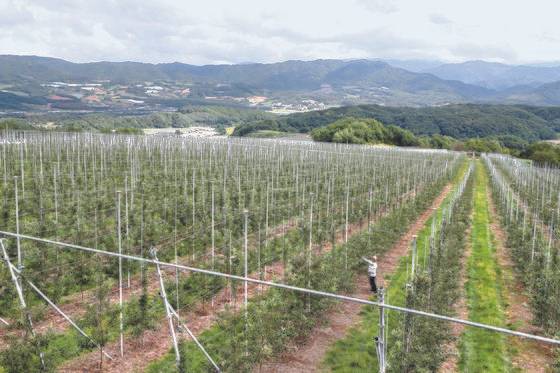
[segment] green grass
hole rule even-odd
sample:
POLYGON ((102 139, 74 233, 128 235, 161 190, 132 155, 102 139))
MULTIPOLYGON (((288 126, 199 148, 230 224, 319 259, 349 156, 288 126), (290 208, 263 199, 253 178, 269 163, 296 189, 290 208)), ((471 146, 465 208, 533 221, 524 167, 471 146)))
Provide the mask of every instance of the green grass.
MULTIPOLYGON (((378 333, 379 309, 371 307, 363 307, 360 314, 361 322, 350 330, 344 338, 335 342, 327 352, 323 364, 325 369, 332 372, 343 373, 370 371, 377 371, 378 367, 374 338, 378 333)), ((390 285, 386 291, 385 301, 393 305, 405 306, 406 293, 405 288, 409 275, 409 269, 411 261, 411 253, 401 258, 398 268, 389 279, 390 285)), ((436 218, 436 230, 440 228, 443 208, 447 206, 453 193, 449 193, 444 201, 435 213, 428 220, 418 234, 417 241, 417 251, 419 259, 419 266, 421 267, 427 254, 427 243, 431 234, 432 220, 436 218)), ((390 335, 390 331, 397 329, 398 324, 402 322, 402 316, 387 310, 389 332, 387 344, 389 357, 391 353, 391 346, 401 343, 401 336, 390 335)), ((461 181, 469 164, 465 163, 460 173, 458 172, 454 181, 455 187, 461 181)))
MULTIPOLYGON (((499 326, 505 326, 505 320, 501 290, 501 274, 489 227, 490 219, 487 194, 488 182, 488 175, 479 160, 476 165, 475 176, 474 205, 471 237, 472 251, 467 264, 467 276, 466 291, 469 319, 474 321, 499 326)), ((467 328, 461 339, 461 348, 460 369, 464 372, 505 372, 510 370, 506 339, 503 335, 476 328, 467 328)))

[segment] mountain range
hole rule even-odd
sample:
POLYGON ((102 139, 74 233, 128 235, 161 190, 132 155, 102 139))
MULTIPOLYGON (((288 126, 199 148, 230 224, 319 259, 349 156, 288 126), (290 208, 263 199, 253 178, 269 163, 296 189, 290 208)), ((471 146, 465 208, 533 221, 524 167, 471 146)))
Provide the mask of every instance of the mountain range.
POLYGON ((522 86, 536 86, 556 81, 560 81, 560 66, 552 67, 540 66, 510 65, 481 61, 468 61, 468 62, 453 64, 445 64, 423 70, 423 72, 429 73, 443 79, 458 80, 466 83, 480 86, 496 90, 502 90, 522 86))
POLYGON ((254 63, 238 65, 212 65, 198 66, 175 62, 171 63, 154 64, 134 62, 106 62, 76 63, 54 58, 31 56, 0 55, 0 109, 5 101, 17 106, 20 98, 24 106, 53 94, 45 85, 54 82, 76 83, 93 82, 128 85, 147 82, 182 82, 189 85, 191 97, 226 96, 230 97, 258 95, 276 98, 280 100, 295 96, 305 99, 316 99, 331 105, 344 105, 369 103, 393 106, 438 106, 453 103, 503 103, 507 104, 560 105, 560 66, 516 66, 480 61, 472 61, 455 64, 443 64, 436 61, 362 60, 334 60, 290 61, 267 64, 254 63))

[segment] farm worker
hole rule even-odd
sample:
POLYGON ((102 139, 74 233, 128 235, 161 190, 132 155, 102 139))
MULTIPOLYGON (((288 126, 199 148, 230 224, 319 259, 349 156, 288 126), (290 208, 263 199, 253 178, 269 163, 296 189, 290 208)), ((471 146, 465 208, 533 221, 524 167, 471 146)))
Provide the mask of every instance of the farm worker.
POLYGON ((377 256, 373 256, 371 261, 369 260, 364 257, 362 257, 363 260, 368 263, 368 272, 371 289, 372 293, 377 293, 376 277, 377 267, 377 256))

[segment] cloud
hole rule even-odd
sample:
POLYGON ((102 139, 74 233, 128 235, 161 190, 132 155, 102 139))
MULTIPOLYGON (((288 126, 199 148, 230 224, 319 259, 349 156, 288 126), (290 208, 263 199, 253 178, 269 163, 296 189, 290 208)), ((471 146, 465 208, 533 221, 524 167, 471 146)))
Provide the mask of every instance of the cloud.
POLYGON ((448 48, 448 49, 453 55, 462 59, 480 59, 493 60, 502 62, 513 61, 517 61, 517 53, 510 47, 506 45, 499 46, 497 45, 486 45, 470 43, 459 43, 448 48))
POLYGON ((248 37, 268 39, 273 38, 282 39, 294 43, 301 43, 317 41, 317 38, 311 35, 284 26, 274 18, 269 16, 266 22, 261 22, 258 20, 249 20, 238 17, 226 16, 219 24, 228 35, 234 34, 241 35, 248 37))
POLYGON ((22 25, 28 25, 34 21, 34 17, 32 13, 23 7, 21 7, 19 3, 11 0, 7 0, 6 2, 0 5, 0 29, 4 29, 6 30, 10 28, 15 27, 22 25))
POLYGON ((548 43, 551 43, 556 44, 560 43, 560 37, 555 36, 549 33, 542 33, 536 36, 539 40, 544 41, 548 43))
POLYGON ((492 10, 476 18, 474 11, 484 0, 472 0, 473 4, 444 5, 440 0, 355 0, 351 1, 295 0, 268 2, 254 0, 186 2, 173 0, 0 0, 0 53, 46 55, 81 62, 105 60, 132 60, 148 62, 183 62, 201 64, 222 62, 235 63, 248 61, 267 62, 289 59, 341 58, 433 58, 457 60, 473 58, 516 59, 518 53, 540 60, 555 55, 550 43, 558 43, 559 35, 552 33, 556 28, 556 19, 551 15, 551 21, 540 16, 538 24, 526 25, 534 30, 534 35, 528 35, 515 17, 527 16, 520 11, 507 17, 492 17, 492 10))
POLYGON ((398 7, 396 5, 394 0, 357 0, 357 3, 366 9, 372 12, 377 13, 382 13, 387 14, 394 13, 398 11, 398 7))
POLYGON ((453 24, 453 21, 441 14, 435 13, 434 13, 429 16, 429 18, 430 22, 437 25, 448 25, 453 24))

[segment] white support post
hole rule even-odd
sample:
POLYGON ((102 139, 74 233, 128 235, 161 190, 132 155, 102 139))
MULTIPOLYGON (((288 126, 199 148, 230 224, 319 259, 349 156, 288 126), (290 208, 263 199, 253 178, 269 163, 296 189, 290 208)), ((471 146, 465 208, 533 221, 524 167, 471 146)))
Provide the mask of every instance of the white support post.
POLYGON ((536 213, 533 219, 533 231, 532 240, 531 259, 531 264, 533 264, 535 254, 536 238, 536 226, 537 222, 536 213))
MULTIPOLYGON (((310 193, 310 206, 309 229, 309 239, 307 263, 308 278, 307 285, 309 289, 311 286, 311 272, 312 250, 312 240, 313 218, 313 211, 314 193, 310 193)), ((308 293, 307 302, 307 312, 311 312, 310 296, 308 293)))
MULTIPOLYGON (((108 359, 113 360, 112 356, 102 349, 102 347, 96 342, 86 333, 65 313, 52 301, 35 285, 30 281, 26 279, 26 283, 42 298, 58 313, 76 329, 82 336, 86 338, 102 351, 102 352, 108 359)), ((10 268, 17 273, 21 274, 11 263, 7 258, 2 240, 0 240, 1 245, 4 253, 4 257, 10 268)))
MULTIPOLYGON (((244 277, 247 278, 248 276, 248 215, 248 210, 246 209, 243 211, 244 215, 244 277)), ((248 323, 248 283, 246 279, 244 282, 244 307, 245 329, 245 354, 247 357, 248 353, 247 327, 248 323)))
POLYGON ((349 215, 349 182, 347 181, 346 199, 345 210, 345 242, 344 240, 345 246, 345 270, 348 270, 348 250, 347 245, 348 239, 349 221, 348 223, 349 215))
MULTIPOLYGON (((215 269, 215 198, 214 185, 212 181, 211 188, 211 267, 214 272, 215 269)), ((214 293, 212 294, 211 303, 211 307, 214 308, 214 293)))
MULTIPOLYGON (((376 342, 378 357, 379 373, 385 373, 386 367, 386 358, 385 353, 386 349, 385 332, 385 307, 380 307, 379 310, 380 314, 379 319, 379 326, 378 337, 376 338, 376 342)), ((384 289, 380 287, 379 292, 379 302, 381 305, 384 304, 384 289)))
POLYGON ((189 328, 181 321, 179 316, 172 306, 167 302, 166 303, 168 308, 171 313, 175 318, 177 322, 178 328, 187 333, 203 353, 212 365, 213 365, 217 372, 221 372, 219 367, 209 354, 189 328))
POLYGON ((412 258, 411 271, 411 275, 412 281, 414 281, 415 273, 417 258, 417 235, 413 235, 412 252, 412 258))
POLYGON ((56 168, 53 168, 53 177, 54 197, 54 204, 55 220, 54 218, 55 224, 58 224, 58 200, 57 187, 56 168))
POLYGON ((158 258, 157 257, 157 251, 153 246, 150 250, 150 254, 156 262, 156 266, 160 287, 160 295, 163 301, 165 309, 171 336, 172 338, 175 353, 176 357, 176 365, 178 369, 180 362, 180 353, 179 349, 173 321, 173 316, 170 310, 170 306, 168 301, 161 271, 158 258))
POLYGON ((0 322, 1 322, 7 326, 11 325, 4 319, 0 317, 0 322))
MULTIPOLYGON (((121 357, 124 357, 124 334, 123 311, 123 298, 122 283, 123 279, 122 266, 122 258, 123 257, 119 256, 118 262, 119 282, 119 322, 120 344, 120 353, 121 357)), ((122 243, 121 220, 121 191, 117 191, 117 228, 118 250, 119 255, 123 255, 122 254, 122 243)))
POLYGON ((379 337, 378 336, 374 337, 374 338, 376 350, 376 353, 378 361, 378 372, 380 373, 384 373, 383 368, 383 362, 382 364, 383 358, 383 350, 382 343, 379 337))
MULTIPOLYGON (((2 239, 0 239, 0 245, 5 262, 8 267, 10 274, 16 288, 21 308, 24 315, 27 320, 30 332, 33 338, 37 337, 36 336, 33 326, 31 315, 27 307, 23 293, 21 285, 21 274, 20 269, 14 267, 10 260, 6 250, 2 239)), ((43 371, 45 370, 44 353, 40 351, 38 347, 42 370, 43 371)))
POLYGON ((195 214, 196 208, 195 179, 196 169, 193 169, 192 178, 192 243, 193 241, 192 248, 192 259, 194 263, 196 257, 195 250, 195 218, 196 220, 195 214))
MULTIPOLYGON (((177 240, 177 212, 178 214, 177 207, 177 199, 175 199, 174 222, 174 260, 175 264, 179 263, 178 259, 177 240)), ((178 268, 175 268, 175 288, 176 294, 175 294, 176 302, 176 306, 179 310, 180 305, 179 278, 179 272, 178 268)))
MULTIPOLYGON (((125 229, 126 251, 130 253, 130 244, 129 220, 128 187, 128 178, 129 177, 125 176, 125 229)), ((127 262, 127 288, 130 289, 131 285, 131 283, 130 262, 127 262)))
MULTIPOLYGON (((18 177, 16 176, 14 177, 15 203, 15 213, 16 233, 20 235, 19 213, 19 209, 18 186, 18 177)), ((21 271, 23 267, 22 264, 21 241, 22 240, 18 237, 16 238, 17 248, 17 268, 21 271)))
POLYGON ((22 195, 25 200, 25 184, 24 161, 24 151, 23 153, 24 147, 24 142, 23 142, 21 143, 20 144, 20 169, 22 185, 22 195))
MULTIPOLYGON (((371 222, 372 204, 372 198, 373 194, 372 187, 370 186, 368 194, 368 233, 371 233, 371 222)), ((368 244, 368 248, 369 250, 369 246, 368 244)))
POLYGON ((0 240, 0 246, 1 246, 4 259, 9 269, 10 274, 14 282, 20 303, 21 306, 24 311, 28 308, 27 307, 20 284, 19 277, 13 269, 6 250, 2 240, 0 240))

